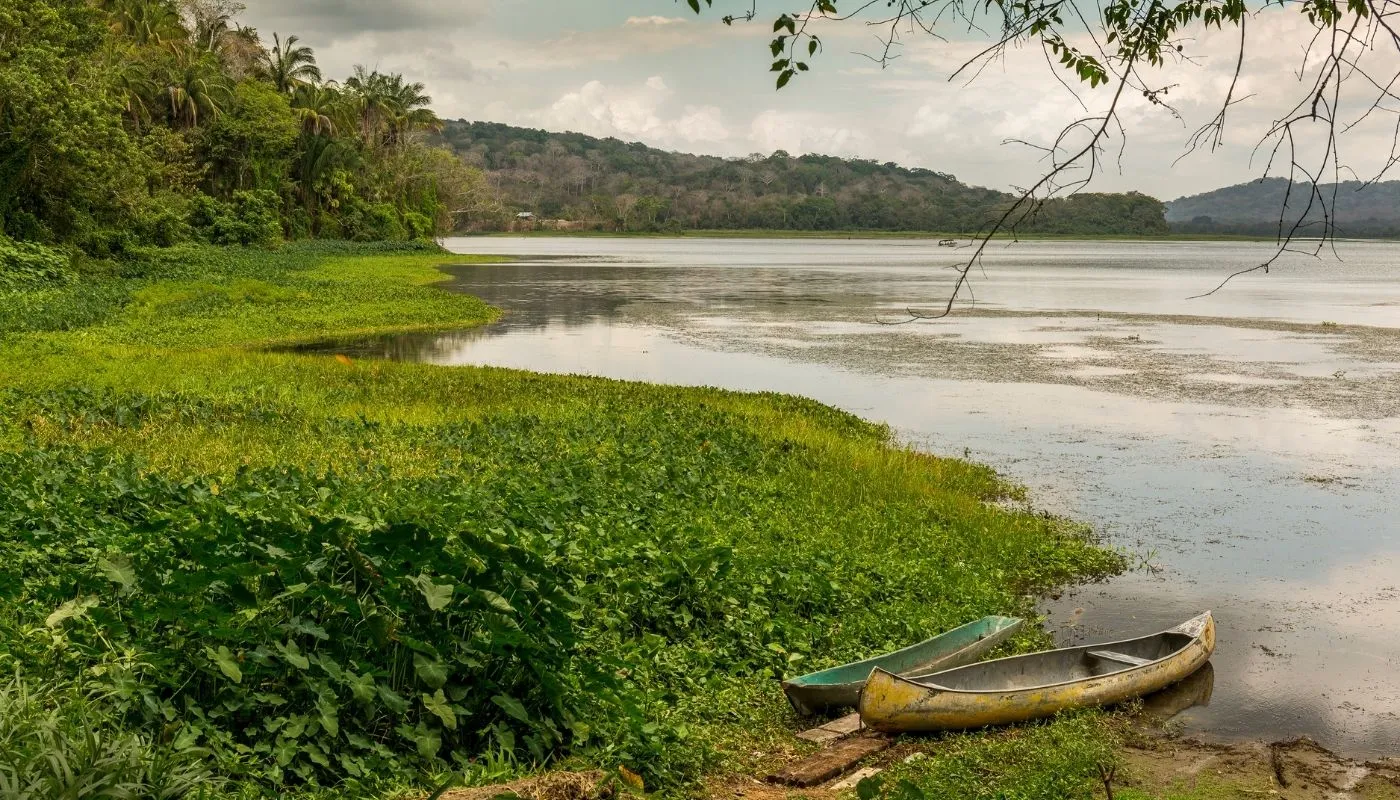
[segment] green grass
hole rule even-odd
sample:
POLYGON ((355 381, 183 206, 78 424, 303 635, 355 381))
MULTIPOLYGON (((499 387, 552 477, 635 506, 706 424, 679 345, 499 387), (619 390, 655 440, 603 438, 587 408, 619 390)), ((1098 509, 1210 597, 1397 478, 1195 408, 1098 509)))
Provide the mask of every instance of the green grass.
MULTIPOLYGON (((775 679, 905 644, 986 613, 1031 613, 1037 591, 1120 567, 1076 526, 992 503, 1017 491, 984 467, 891 447, 887 429, 804 399, 495 370, 347 360, 277 350, 283 345, 396 330, 461 328, 491 321, 497 313, 476 299, 440 291, 438 264, 474 261, 440 252, 321 246, 267 252, 189 248, 87 267, 83 281, 0 297, 0 338, 0 669, 53 693, 83 692, 95 726, 143 758, 184 765, 196 755, 233 796, 374 797, 431 785, 453 770, 472 783, 549 766, 628 767, 665 792, 689 793, 703 775, 756 769, 789 744, 796 725, 775 679)), ((1040 786, 1065 760, 1051 746, 1003 776, 1005 786, 1040 786)), ((1108 734, 1079 718, 1033 729, 1098 747, 1108 734)), ((1093 786, 1077 771, 1052 784, 1084 794, 1093 786)), ((1044 635, 1028 631, 1014 646, 1042 646, 1044 635)))

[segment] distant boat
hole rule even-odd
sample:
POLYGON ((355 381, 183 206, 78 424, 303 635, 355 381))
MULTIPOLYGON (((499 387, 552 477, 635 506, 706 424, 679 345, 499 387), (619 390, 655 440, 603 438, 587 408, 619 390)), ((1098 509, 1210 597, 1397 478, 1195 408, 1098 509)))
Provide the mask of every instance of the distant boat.
POLYGON ((956 247, 959 242, 955 239, 943 239, 938 242, 938 246, 952 247, 956 247))
POLYGON ((860 718, 867 727, 886 732, 924 732, 974 728, 1018 722, 1052 715, 1066 709, 1119 702, 1157 691, 1190 676, 1207 663, 1215 646, 1215 624, 1209 611, 1165 632, 1135 639, 1041 652, 993 660, 918 677, 903 677, 878 667, 871 673, 859 700, 860 718))
POLYGON ((866 680, 875 667, 894 673, 915 676, 972 663, 1018 631, 1024 620, 999 616, 987 616, 914 645, 893 652, 783 681, 783 689, 797 713, 804 716, 834 708, 855 706, 866 680))

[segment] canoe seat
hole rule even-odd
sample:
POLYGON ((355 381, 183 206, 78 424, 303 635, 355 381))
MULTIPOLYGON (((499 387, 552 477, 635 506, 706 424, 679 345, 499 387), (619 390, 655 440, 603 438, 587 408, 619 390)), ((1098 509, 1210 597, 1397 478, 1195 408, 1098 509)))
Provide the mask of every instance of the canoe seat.
POLYGON ((1146 659, 1112 651, 1102 650, 1088 651, 1089 656, 1101 659, 1116 662, 1133 666, 1142 666, 1151 663, 1153 659, 1146 659))

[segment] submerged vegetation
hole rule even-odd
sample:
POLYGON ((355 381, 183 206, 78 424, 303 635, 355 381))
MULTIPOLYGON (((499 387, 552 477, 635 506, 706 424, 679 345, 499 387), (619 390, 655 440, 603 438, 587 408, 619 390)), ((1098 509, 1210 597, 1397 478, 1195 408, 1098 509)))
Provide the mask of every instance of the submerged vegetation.
MULTIPOLYGON (((1118 567, 1076 527, 990 502, 1016 493, 985 468, 890 447, 887 430, 800 398, 642 385, 485 368, 443 368, 277 351, 283 345, 398 328, 463 328, 495 317, 482 302, 431 287, 446 256, 429 247, 298 244, 273 252, 190 246, 82 262, 67 279, 27 278, 0 288, 0 671, 11 677, 0 731, 18 756, 0 760, 0 798, 22 783, 56 780, 33 752, 87 753, 72 778, 149 788, 84 796, 185 796, 192 782, 207 796, 373 796, 436 784, 450 771, 473 783, 553 764, 635 772, 647 788, 682 790, 704 775, 753 767, 795 724, 774 679, 899 645, 987 613, 1028 612, 1036 590, 1118 567)), ((1018 762, 1047 783, 1011 778, 1028 798, 1087 792, 1095 779, 1087 759, 1070 768, 1057 748, 1018 762)), ((977 748, 1005 746, 971 737, 948 768, 977 768, 977 748)), ((1065 722, 1030 728, 1052 741, 1065 722)), ((1095 726, 1065 733, 1092 744, 1095 726)))

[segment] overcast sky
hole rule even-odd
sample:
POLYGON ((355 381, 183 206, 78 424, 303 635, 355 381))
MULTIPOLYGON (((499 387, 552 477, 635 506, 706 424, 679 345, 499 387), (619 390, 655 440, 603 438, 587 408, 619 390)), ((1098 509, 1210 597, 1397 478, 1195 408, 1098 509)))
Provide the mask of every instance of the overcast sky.
MULTIPOLYGON (((749 7, 739 0, 715 0, 715 11, 698 18, 677 0, 242 0, 249 6, 242 19, 270 41, 272 32, 298 35, 316 51, 326 77, 344 77, 355 64, 402 73, 427 85, 439 115, 617 137, 684 152, 735 155, 782 150, 869 158, 950 172, 965 182, 1002 189, 1027 185, 1039 176, 1036 152, 1007 138, 1043 142, 1083 110, 1056 78, 1039 49, 1013 51, 970 84, 948 75, 984 42, 964 30, 949 30, 946 43, 924 36, 909 36, 898 60, 883 70, 862 55, 879 49, 875 31, 855 22, 824 28, 825 51, 813 61, 814 71, 775 92, 767 48, 773 16, 788 6, 759 2, 761 21, 727 27, 718 22, 723 13, 749 7)), ((1167 96, 1181 118, 1134 95, 1122 116, 1129 133, 1121 161, 1094 181, 1100 191, 1137 189, 1168 200, 1259 177, 1264 160, 1250 153, 1268 124, 1291 106, 1303 90, 1296 76, 1310 29, 1296 12, 1272 11, 1249 22, 1252 42, 1238 96, 1253 95, 1235 109, 1223 149, 1174 162, 1192 131, 1217 113, 1236 60, 1237 31, 1209 34, 1187 45, 1195 63, 1175 65, 1149 78, 1154 85, 1174 85, 1167 96)), ((1358 127, 1344 145, 1360 171, 1373 169, 1390 150, 1394 120, 1377 118, 1358 127)), ((1091 108, 1107 102, 1110 92, 1102 88, 1080 93, 1091 108)))

